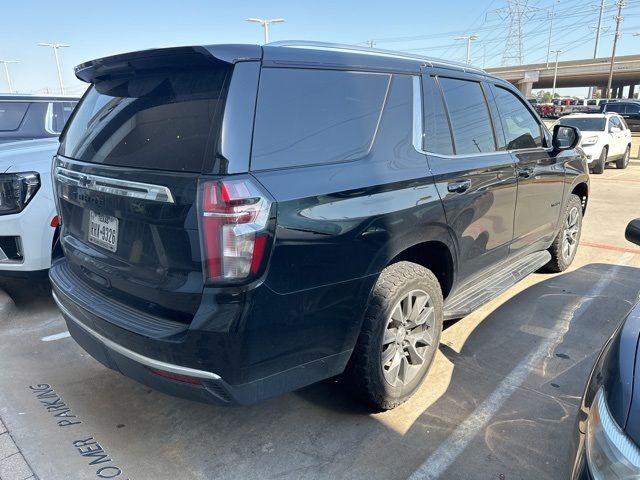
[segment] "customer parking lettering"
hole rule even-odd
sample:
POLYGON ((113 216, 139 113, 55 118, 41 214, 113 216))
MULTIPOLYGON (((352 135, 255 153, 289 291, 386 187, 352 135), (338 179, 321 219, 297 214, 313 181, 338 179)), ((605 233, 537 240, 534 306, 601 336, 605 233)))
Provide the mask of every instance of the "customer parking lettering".
MULTIPOLYGON (((121 477, 123 473, 121 468, 113 464, 113 461, 110 456, 93 436, 88 436, 73 441, 73 446, 80 455, 88 460, 88 466, 97 467, 95 473, 96 477, 102 479, 110 479, 129 480, 129 478, 121 477)), ((29 388, 35 397, 56 420, 58 427, 67 427, 82 424, 82 421, 78 419, 71 409, 62 399, 49 384, 37 384, 29 386, 29 388)))

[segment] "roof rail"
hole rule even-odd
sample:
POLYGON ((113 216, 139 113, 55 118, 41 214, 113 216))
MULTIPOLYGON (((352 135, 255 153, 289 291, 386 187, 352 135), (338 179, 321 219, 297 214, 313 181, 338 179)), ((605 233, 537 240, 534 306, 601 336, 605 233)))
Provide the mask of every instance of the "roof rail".
POLYGON ((476 73, 487 74, 484 70, 464 63, 456 62, 418 55, 410 54, 400 51, 395 51, 351 45, 333 43, 299 40, 293 40, 291 41, 280 41, 268 43, 264 46, 277 47, 304 48, 317 50, 336 51, 366 55, 382 56, 423 62, 428 65, 434 67, 452 67, 472 73, 476 73))

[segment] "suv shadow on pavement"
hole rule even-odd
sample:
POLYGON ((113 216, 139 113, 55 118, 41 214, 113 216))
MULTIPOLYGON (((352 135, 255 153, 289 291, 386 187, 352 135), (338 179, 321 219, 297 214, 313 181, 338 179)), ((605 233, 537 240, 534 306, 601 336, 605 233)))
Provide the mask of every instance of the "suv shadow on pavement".
POLYGON ((14 277, 10 276, 0 276, 0 290, 4 292, 9 296, 11 301, 19 308, 23 308, 32 309, 40 307, 45 308, 55 306, 51 294, 51 285, 48 276, 48 271, 40 271, 36 272, 32 272, 27 275, 14 277))
MULTIPOLYGON (((391 412, 368 415, 345 391, 339 377, 249 407, 231 408, 190 402, 158 393, 99 365, 72 343, 58 343, 36 370, 22 373, 30 378, 41 378, 55 386, 74 409, 82 413, 84 421, 130 474, 179 471, 216 478, 407 478, 432 454, 438 461, 426 460, 430 472, 447 467, 444 478, 503 478, 561 478, 578 402, 596 353, 636 299, 640 286, 637 268, 591 264, 565 274, 547 277, 510 298, 486 316, 482 310, 446 327, 435 366, 413 399, 391 412), (446 375, 451 375, 442 394, 432 388, 439 375, 446 375), (142 466, 139 459, 143 457, 153 461, 142 466), (439 445, 447 451, 440 457, 439 445)), ((27 322, 30 305, 19 302, 18 320, 27 322)), ((13 347, 0 335, 0 348, 9 353, 13 347)), ((34 447, 23 447, 26 458, 34 447)), ((8 361, 19 355, 14 348, 8 361)), ((1 389, 19 386, 4 384, 1 389)))

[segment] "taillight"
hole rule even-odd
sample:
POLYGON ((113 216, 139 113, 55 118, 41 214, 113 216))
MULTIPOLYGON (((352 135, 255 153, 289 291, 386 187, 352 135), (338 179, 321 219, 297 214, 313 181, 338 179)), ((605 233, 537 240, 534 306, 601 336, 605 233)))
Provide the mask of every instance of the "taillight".
POLYGON ((239 280, 244 279, 259 271, 264 259, 268 237, 267 227, 272 203, 260 189, 249 179, 241 179, 206 181, 201 184, 201 231, 203 247, 203 262, 208 280, 239 280))

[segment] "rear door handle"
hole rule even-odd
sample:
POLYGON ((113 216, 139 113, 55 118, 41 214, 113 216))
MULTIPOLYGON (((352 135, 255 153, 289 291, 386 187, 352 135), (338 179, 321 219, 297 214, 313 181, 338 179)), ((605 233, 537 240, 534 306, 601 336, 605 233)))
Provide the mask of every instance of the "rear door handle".
POLYGON ((462 193, 469 189, 471 185, 471 181, 469 180, 459 180, 461 181, 457 181, 449 183, 448 182, 447 189, 448 191, 452 193, 462 193))
POLYGON ((530 167, 526 167, 524 168, 518 168, 517 171, 519 177, 522 178, 530 178, 533 173, 534 169, 530 167))

